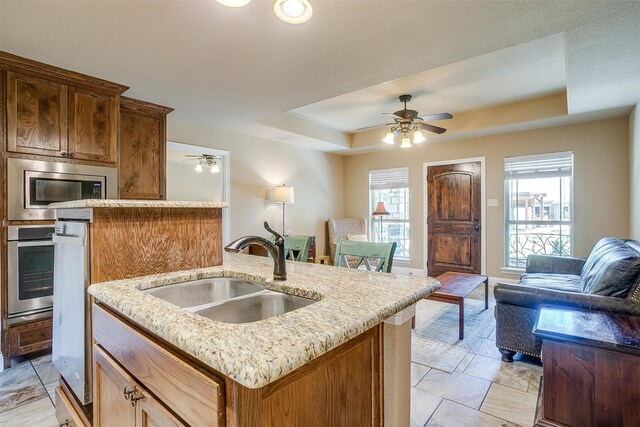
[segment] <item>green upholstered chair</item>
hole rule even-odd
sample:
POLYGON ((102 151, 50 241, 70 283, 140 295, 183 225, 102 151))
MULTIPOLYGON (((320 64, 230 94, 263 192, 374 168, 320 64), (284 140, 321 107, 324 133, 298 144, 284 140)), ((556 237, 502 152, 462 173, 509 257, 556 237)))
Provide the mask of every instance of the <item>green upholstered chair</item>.
POLYGON ((309 251, 312 239, 312 236, 285 236, 285 242, 286 258, 291 260, 298 261, 307 262, 309 254, 309 251))
POLYGON ((343 266, 349 268, 358 268, 364 263, 366 269, 370 271, 373 269, 378 272, 391 272, 394 254, 397 246, 396 242, 386 243, 362 242, 355 241, 341 240, 336 244, 336 254, 334 262, 334 266, 343 266), (348 260, 355 258, 351 266, 348 260))

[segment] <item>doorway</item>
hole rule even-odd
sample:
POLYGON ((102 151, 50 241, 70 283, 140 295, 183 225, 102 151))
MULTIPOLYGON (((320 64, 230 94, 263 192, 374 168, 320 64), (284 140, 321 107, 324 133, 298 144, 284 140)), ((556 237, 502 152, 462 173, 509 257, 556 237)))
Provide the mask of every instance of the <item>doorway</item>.
POLYGON ((425 200, 425 270, 428 276, 435 277, 448 271, 475 274, 485 274, 485 217, 484 158, 474 158, 424 164, 425 200))
MULTIPOLYGON (((167 200, 182 201, 214 201, 229 202, 230 186, 230 172, 229 151, 167 141, 167 200), (216 168, 212 168, 215 162, 216 168)), ((229 240, 229 208, 224 208, 222 212, 223 236, 223 244, 227 244, 229 240)))

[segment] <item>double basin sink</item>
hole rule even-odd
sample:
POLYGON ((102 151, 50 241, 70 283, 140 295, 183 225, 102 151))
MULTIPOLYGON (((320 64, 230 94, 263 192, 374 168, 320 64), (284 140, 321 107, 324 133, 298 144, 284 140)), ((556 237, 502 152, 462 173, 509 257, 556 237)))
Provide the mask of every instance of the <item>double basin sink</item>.
POLYGON ((315 300, 268 290, 260 283, 238 278, 217 277, 181 283, 148 289, 143 292, 215 321, 226 323, 248 323, 266 319, 290 312, 317 302, 315 300))

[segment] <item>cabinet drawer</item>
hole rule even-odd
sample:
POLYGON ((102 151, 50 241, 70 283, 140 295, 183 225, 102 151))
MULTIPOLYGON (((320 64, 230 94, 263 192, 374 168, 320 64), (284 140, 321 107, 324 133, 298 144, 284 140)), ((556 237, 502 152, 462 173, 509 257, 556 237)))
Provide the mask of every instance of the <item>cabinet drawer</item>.
POLYGON ((10 356, 21 355, 50 348, 52 340, 52 319, 46 319, 10 327, 8 332, 9 336, 9 352, 10 356))
POLYGON ((60 385, 55 390, 55 403, 56 417, 60 426, 71 427, 83 427, 87 426, 78 415, 69 399, 60 385))
POLYGON ((92 310, 93 320, 93 338, 139 382, 156 396, 164 404, 190 425, 195 426, 223 426, 225 411, 223 381, 200 370, 162 347, 148 337, 135 330, 95 303, 92 310))

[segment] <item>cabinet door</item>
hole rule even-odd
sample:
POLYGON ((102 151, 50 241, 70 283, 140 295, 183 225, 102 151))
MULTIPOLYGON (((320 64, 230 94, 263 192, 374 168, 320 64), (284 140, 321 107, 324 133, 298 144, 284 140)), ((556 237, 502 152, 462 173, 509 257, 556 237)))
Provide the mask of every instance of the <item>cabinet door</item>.
POLYGON ((99 346, 94 345, 93 349, 94 363, 93 419, 94 427, 136 427, 136 408, 127 397, 126 392, 131 391, 139 393, 134 380, 99 346))
POLYGON ((117 119, 119 104, 119 96, 94 92, 84 89, 71 87, 69 91, 70 95, 69 112, 69 157, 77 159, 115 163, 117 154, 117 119))
POLYGON ((8 70, 6 79, 7 113, 7 151, 52 156, 62 156, 67 150, 67 135, 68 87, 62 84, 8 70))
POLYGON ((182 422, 161 404, 150 396, 146 396, 137 402, 136 427, 186 427, 186 425, 182 422))
POLYGON ((123 109, 120 116, 120 147, 119 182, 120 198, 145 199, 164 199, 165 183, 165 155, 166 151, 165 132, 165 117, 155 117, 136 112, 130 112, 123 109))

